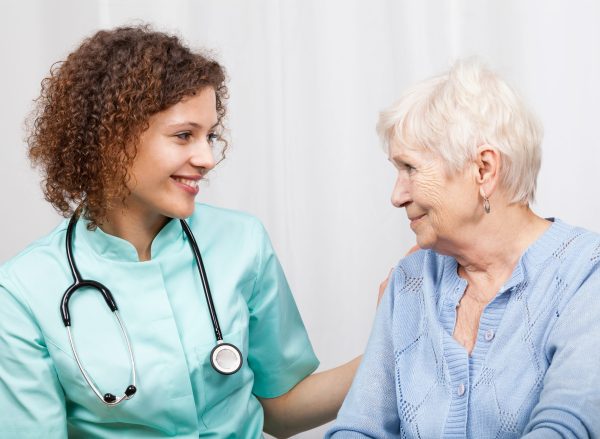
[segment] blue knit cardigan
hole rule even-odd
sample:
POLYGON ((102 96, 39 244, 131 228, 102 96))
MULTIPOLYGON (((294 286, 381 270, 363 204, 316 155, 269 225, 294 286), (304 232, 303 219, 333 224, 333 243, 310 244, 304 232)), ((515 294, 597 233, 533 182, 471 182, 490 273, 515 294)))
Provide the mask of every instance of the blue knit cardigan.
POLYGON ((483 311, 475 346, 470 356, 452 337, 458 303, 468 283, 458 276, 456 259, 428 250, 418 252, 402 260, 396 267, 378 311, 365 355, 354 382, 335 423, 325 438, 496 438, 600 438, 600 235, 555 220, 550 228, 523 254, 510 278, 483 311))

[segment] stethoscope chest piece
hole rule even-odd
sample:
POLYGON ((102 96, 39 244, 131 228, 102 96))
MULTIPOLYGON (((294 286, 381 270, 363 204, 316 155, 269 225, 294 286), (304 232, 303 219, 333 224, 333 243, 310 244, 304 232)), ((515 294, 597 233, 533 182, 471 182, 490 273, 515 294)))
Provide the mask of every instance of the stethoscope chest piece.
POLYGON ((224 375, 231 375, 238 371, 242 365, 242 355, 238 348, 231 344, 221 341, 212 349, 210 357, 211 364, 216 371, 224 375))

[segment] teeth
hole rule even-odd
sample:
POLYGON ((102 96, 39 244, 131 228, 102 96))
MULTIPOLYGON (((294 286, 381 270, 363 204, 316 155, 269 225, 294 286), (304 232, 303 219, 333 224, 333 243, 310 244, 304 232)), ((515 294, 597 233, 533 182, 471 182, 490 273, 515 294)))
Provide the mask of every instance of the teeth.
POLYGON ((186 179, 184 178, 176 177, 175 180, 181 183, 196 189, 199 187, 199 184, 197 180, 186 179))

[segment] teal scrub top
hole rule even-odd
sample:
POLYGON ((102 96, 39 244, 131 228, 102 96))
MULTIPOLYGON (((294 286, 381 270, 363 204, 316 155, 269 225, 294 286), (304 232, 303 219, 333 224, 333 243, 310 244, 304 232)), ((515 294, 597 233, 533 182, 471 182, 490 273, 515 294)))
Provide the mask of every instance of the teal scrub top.
MULTIPOLYGON (((128 242, 97 229, 89 232, 83 219, 77 223, 73 246, 75 259, 83 277, 101 282, 112 292, 131 341, 136 364, 138 392, 133 398, 114 407, 108 407, 101 403, 86 383, 74 359, 59 311, 62 295, 73 279, 65 255, 66 220, 49 235, 33 244, 0 268, 0 437, 32 437, 139 438, 176 437, 253 438, 262 436, 263 410, 256 396, 270 398, 283 394, 316 369, 318 364, 281 267, 261 222, 246 214, 199 204, 189 222, 202 254, 224 340, 238 346, 244 357, 242 369, 230 376, 221 375, 211 367, 209 355, 215 344, 215 338, 195 260, 179 221, 171 220, 152 242, 150 262, 139 262, 135 248, 128 242)), ((100 294, 92 289, 77 291, 70 301, 72 331, 81 361, 101 392, 120 396, 131 382, 129 356, 118 325, 100 294)))

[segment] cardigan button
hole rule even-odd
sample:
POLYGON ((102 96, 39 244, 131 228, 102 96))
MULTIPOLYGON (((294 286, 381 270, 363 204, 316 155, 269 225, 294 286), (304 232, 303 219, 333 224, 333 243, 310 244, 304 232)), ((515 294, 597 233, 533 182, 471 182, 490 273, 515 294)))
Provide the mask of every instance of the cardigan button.
POLYGON ((466 389, 464 384, 462 383, 460 383, 457 388, 456 391, 458 396, 461 397, 465 394, 466 389))
POLYGON ((484 337, 487 342, 488 342, 492 341, 495 336, 495 332, 491 329, 488 329, 485 333, 484 337))

